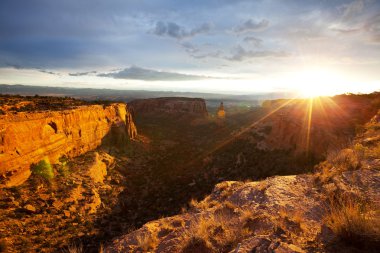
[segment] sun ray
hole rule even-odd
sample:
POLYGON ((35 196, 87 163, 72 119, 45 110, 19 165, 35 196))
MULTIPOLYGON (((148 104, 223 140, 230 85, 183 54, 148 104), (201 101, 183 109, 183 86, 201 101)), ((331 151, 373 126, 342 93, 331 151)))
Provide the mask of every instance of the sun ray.
POLYGON ((219 150, 240 136, 248 131, 253 127, 259 123, 266 119, 284 107, 288 105, 297 99, 298 98, 294 98, 288 100, 277 107, 273 110, 268 113, 267 114, 251 124, 243 128, 242 130, 218 144, 213 148, 201 154, 196 158, 184 166, 184 168, 187 168, 193 165, 197 162, 204 159, 205 158, 215 152, 219 150))
POLYGON ((306 152, 307 156, 309 156, 310 148, 310 142, 311 128, 312 120, 313 108, 314 98, 310 98, 308 103, 308 107, 307 111, 308 115, 307 129, 306 144, 306 152))

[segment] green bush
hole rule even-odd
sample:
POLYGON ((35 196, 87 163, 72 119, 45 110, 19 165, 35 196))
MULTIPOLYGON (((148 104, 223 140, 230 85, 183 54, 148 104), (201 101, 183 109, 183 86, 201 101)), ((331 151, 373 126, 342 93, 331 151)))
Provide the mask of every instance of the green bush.
POLYGON ((42 160, 36 164, 32 165, 32 166, 31 170, 33 174, 38 175, 48 180, 50 180, 54 178, 54 174, 53 169, 51 165, 48 161, 44 160, 42 160))

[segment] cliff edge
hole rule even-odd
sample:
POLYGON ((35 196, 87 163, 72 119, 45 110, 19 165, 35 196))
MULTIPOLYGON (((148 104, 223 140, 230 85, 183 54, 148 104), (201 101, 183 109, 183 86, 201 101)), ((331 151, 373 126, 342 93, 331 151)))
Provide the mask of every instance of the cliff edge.
POLYGON ((0 186, 5 186, 9 187, 22 184, 30 175, 30 166, 42 160, 46 160, 51 163, 56 163, 61 156, 74 157, 85 153, 96 148, 103 143, 118 144, 124 144, 136 136, 137 132, 130 112, 125 104, 116 103, 108 105, 90 105, 78 106, 74 108, 54 111, 45 111, 32 113, 28 112, 9 113, 0 116, 0 186))

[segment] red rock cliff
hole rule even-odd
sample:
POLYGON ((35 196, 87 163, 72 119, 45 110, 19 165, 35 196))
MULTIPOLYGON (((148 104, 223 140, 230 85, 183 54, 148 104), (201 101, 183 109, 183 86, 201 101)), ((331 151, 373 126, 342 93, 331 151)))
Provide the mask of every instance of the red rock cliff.
POLYGON ((111 144, 126 144, 127 141, 135 137, 137 133, 132 117, 125 104, 112 104, 108 106, 100 105, 80 106, 74 109, 58 111, 53 111, 30 113, 25 112, 16 114, 9 114, 0 116, 0 186, 10 186, 22 184, 30 175, 30 165, 38 162, 43 159, 47 159, 52 163, 56 163, 61 156, 75 157, 94 149, 104 142, 111 144))

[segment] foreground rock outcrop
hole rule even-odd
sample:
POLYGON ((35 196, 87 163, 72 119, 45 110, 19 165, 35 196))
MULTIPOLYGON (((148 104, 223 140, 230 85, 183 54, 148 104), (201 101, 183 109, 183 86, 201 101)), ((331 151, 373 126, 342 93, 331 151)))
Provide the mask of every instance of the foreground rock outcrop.
POLYGON ((206 103, 204 99, 197 98, 175 97, 161 97, 163 98, 141 99, 135 100, 128 103, 128 105, 133 113, 140 115, 145 114, 165 113, 174 114, 179 114, 192 115, 204 117, 208 115, 206 107, 206 103))
POLYGON ((314 177, 310 175, 275 177, 259 182, 224 182, 217 185, 211 195, 201 202, 195 204, 192 210, 180 215, 149 222, 140 229, 114 240, 110 246, 106 248, 106 252, 148 252, 144 248, 149 247, 148 242, 152 243, 150 252, 219 252, 211 249, 225 247, 230 249, 222 252, 234 252, 239 245, 239 253, 258 252, 320 252, 333 238, 330 230, 323 224, 323 218, 326 212, 326 205, 330 189, 349 191, 362 196, 367 195, 371 201, 380 201, 380 172, 376 170, 364 170, 362 171, 350 171, 334 178, 333 182, 318 190, 314 183, 314 177), (216 240, 214 245, 207 246, 209 250, 204 249, 191 251, 184 251, 184 245, 193 236, 206 241, 208 236, 216 240))
POLYGON ((37 163, 42 160, 46 160, 52 163, 56 163, 61 156, 74 157, 83 154, 94 149, 103 143, 107 143, 115 145, 125 145, 130 139, 135 137, 137 133, 131 114, 125 104, 112 104, 110 105, 95 105, 79 106, 75 108, 55 111, 50 111, 31 113, 26 112, 10 113, 0 116, 0 175, 1 177, 0 186, 9 186, 20 185, 29 177, 31 164, 37 163))

